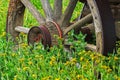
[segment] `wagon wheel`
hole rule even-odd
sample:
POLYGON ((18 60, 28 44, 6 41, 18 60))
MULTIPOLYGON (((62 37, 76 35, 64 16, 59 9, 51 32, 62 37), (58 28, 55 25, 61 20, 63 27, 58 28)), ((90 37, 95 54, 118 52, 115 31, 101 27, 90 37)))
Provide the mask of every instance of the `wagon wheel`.
MULTIPOLYGON (((115 26, 111 11, 110 9, 108 0, 101 0, 103 1, 99 0, 79 0, 85 3, 84 4, 89 6, 90 12, 90 14, 88 10, 89 15, 88 13, 87 15, 82 17, 82 15, 79 17, 82 18, 75 23, 69 27, 64 31, 64 35, 65 34, 70 30, 74 28, 76 30, 80 30, 81 27, 84 31, 86 28, 87 32, 88 30, 92 30, 95 31, 96 39, 96 46, 91 44, 87 44, 86 48, 95 51, 102 53, 103 55, 107 55, 108 53, 112 53, 115 48, 116 35, 115 34, 115 26), (91 19, 93 19, 93 23, 91 23, 91 19), (84 25, 89 24, 86 26, 84 25), (92 29, 94 28, 95 30, 92 29)), ((83 11, 83 13, 86 13, 86 11, 83 11)))
MULTIPOLYGON (((79 0, 69 0, 69 3, 66 9, 62 15, 62 0, 54 0, 54 9, 52 9, 48 0, 41 0, 42 7, 44 11, 44 13, 46 17, 43 17, 39 12, 32 4, 29 0, 10 0, 10 4, 9 4, 7 20, 6 31, 11 34, 13 40, 17 42, 15 38, 19 36, 19 32, 23 32, 28 33, 30 29, 28 29, 20 26, 23 26, 24 11, 26 7, 29 10, 39 23, 41 25, 43 25, 47 27, 50 32, 51 36, 54 34, 62 35, 62 33, 61 29, 63 30, 64 36, 72 29, 79 29, 83 26, 89 22, 91 22, 93 18, 93 20, 95 29, 96 37, 96 51, 103 53, 105 55, 107 55, 108 52, 112 52, 115 46, 115 36, 114 23, 112 17, 111 10, 110 12, 108 1, 106 0, 86 0, 82 0, 83 2, 87 2, 90 8, 91 13, 79 20, 75 23, 71 25, 70 24, 70 20, 74 10, 78 1, 79 0), (106 14, 108 15, 105 15, 106 14), (57 24, 59 25, 56 25, 57 24)), ((54 44, 55 39, 52 37, 52 44, 54 44)), ((8 38, 9 40, 9 37, 8 38)))

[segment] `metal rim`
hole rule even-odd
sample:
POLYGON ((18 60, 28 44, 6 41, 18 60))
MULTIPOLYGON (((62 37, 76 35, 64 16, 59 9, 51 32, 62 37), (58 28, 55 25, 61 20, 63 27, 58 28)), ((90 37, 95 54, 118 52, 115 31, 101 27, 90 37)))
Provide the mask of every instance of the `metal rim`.
POLYGON ((28 34, 28 44, 32 44, 33 45, 35 41, 36 43, 36 38, 38 41, 39 43, 41 39, 43 46, 44 44, 45 49, 48 45, 50 48, 51 44, 51 37, 49 32, 45 26, 41 26, 39 27, 35 26, 31 28, 28 34), (38 36, 41 35, 41 37, 38 36))
POLYGON ((59 25, 60 24, 58 24, 54 21, 48 21, 55 25, 56 28, 58 32, 60 38, 63 38, 63 33, 59 25))

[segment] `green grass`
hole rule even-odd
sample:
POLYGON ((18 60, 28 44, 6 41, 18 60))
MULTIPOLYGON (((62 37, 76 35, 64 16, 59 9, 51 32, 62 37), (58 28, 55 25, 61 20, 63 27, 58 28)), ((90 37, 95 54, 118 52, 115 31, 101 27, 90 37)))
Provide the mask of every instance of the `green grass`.
MULTIPOLYGON (((13 42, 9 41, 8 43, 6 40, 5 28, 6 22, 6 18, 8 2, 7 0, 0 0, 0 80, 95 80, 97 79, 95 75, 94 76, 94 71, 102 73, 101 74, 101 76, 102 80, 120 80, 120 48, 118 48, 117 53, 118 54, 112 54, 107 57, 101 55, 101 54, 94 52, 89 51, 85 51, 85 47, 86 43, 84 40, 85 36, 81 34, 77 35, 75 35, 74 36, 73 31, 69 32, 68 42, 73 45, 69 47, 72 49, 71 53, 65 51, 62 44, 62 39, 56 36, 59 42, 59 45, 57 46, 50 47, 49 50, 44 49, 43 45, 40 44, 42 43, 37 43, 33 46, 28 46, 27 44, 26 35, 19 35, 24 38, 25 38, 24 43, 19 43, 17 47, 17 49, 13 42), (75 36, 79 40, 75 41, 73 40, 75 36), (71 55, 72 57, 73 58, 69 59, 71 55)), ((29 11, 26 10, 24 27, 25 26, 26 26, 30 27, 34 25, 38 25, 37 21, 34 18, 29 12, 29 11)), ((79 7, 81 6, 77 6, 76 9, 77 11, 74 12, 74 15, 72 19, 76 18, 79 14, 79 7)), ((32 0, 34 4, 37 8, 41 10, 41 7, 36 4, 37 3, 36 0, 32 0)), ((119 41, 117 46, 119 47, 120 43, 119 41)), ((20 38, 20 42, 22 41, 20 38)), ((38 0, 37 0, 38 2, 40 1, 38 0)), ((68 0, 63 0, 66 1, 68 0)), ((51 1, 53 0, 49 0, 51 1)))

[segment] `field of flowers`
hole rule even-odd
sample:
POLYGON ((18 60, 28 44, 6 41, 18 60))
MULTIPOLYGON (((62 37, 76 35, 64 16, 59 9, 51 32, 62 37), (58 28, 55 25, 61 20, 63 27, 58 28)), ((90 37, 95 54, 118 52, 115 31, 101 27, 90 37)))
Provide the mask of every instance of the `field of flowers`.
MULTIPOLYGON (((105 57, 98 53, 89 51, 85 51, 85 47, 86 43, 84 40, 85 36, 83 34, 75 35, 74 36, 73 31, 69 32, 68 41, 73 46, 70 46, 71 51, 69 52, 65 50, 63 45, 62 44, 62 39, 56 36, 55 36, 58 40, 59 45, 58 46, 54 46, 47 49, 44 49, 44 48, 41 43, 37 43, 33 46, 29 46, 28 47, 26 38, 27 36, 22 33, 21 33, 20 37, 25 38, 24 42, 23 44, 21 38, 19 42, 19 43, 16 47, 13 42, 9 41, 8 43, 6 40, 5 25, 6 17, 8 2, 10 0, 0 0, 0 80, 97 80, 97 76, 96 78, 95 74, 99 73, 100 75, 101 80, 120 80, 120 43, 119 41, 117 45, 118 47, 116 54, 110 54, 109 56, 105 57), (74 42, 74 38, 76 38, 79 40, 75 41, 74 42)), ((28 11, 26 11, 29 16, 26 16, 25 18, 25 22, 27 22, 23 25, 29 26, 38 24, 28 11)), ((32 0, 35 5, 36 0, 32 0)))

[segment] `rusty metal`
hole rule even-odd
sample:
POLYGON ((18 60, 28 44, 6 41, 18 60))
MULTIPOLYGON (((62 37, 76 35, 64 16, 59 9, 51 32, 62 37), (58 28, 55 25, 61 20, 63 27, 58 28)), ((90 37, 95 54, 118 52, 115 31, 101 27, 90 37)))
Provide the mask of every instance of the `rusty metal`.
POLYGON ((39 27, 35 26, 31 28, 28 34, 28 44, 32 44, 32 45, 36 42, 42 42, 42 43, 46 49, 47 46, 49 46, 50 48, 51 44, 51 36, 48 30, 45 26, 41 26, 39 27))
POLYGON ((48 21, 55 25, 56 28, 58 32, 60 38, 63 38, 63 33, 59 25, 60 24, 58 24, 54 21, 48 21))

